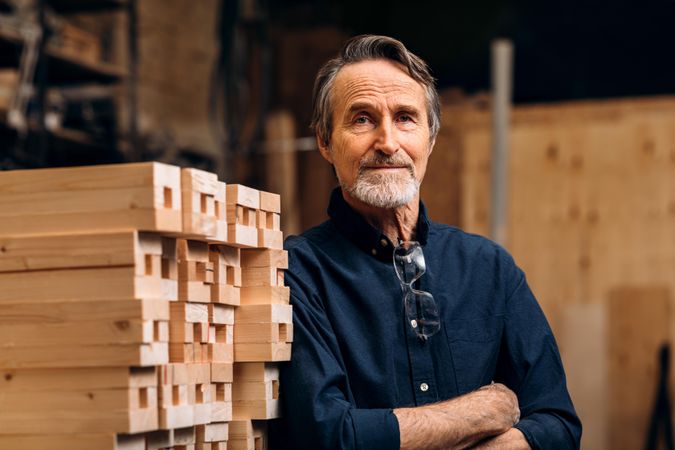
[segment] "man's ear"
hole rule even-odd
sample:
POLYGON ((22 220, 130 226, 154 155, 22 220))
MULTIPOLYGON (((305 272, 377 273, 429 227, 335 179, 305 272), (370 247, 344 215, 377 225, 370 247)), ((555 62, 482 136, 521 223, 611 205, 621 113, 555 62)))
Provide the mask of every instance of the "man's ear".
POLYGON ((430 143, 428 155, 429 154, 430 156, 433 150, 435 145, 436 139, 434 138, 430 143))
POLYGON ((332 155, 328 146, 324 141, 322 138, 317 135, 316 137, 317 145, 321 154, 329 163, 333 164, 332 155))

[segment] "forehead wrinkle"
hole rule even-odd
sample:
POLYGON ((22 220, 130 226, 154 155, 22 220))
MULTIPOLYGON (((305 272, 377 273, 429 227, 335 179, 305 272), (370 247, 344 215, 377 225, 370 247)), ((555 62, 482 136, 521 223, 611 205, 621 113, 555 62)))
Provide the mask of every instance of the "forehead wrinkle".
POLYGON ((384 86, 379 83, 375 83, 369 80, 351 80, 346 82, 341 97, 348 113, 355 110, 371 108, 380 109, 386 104, 387 108, 398 110, 402 109, 418 111, 420 102, 424 102, 423 92, 417 92, 413 85, 406 83, 394 83, 384 86))

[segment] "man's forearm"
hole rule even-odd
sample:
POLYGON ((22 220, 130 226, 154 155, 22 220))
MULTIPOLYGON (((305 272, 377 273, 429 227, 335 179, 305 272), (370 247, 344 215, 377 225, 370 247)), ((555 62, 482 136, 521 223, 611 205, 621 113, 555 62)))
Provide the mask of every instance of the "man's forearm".
POLYGON ((460 397, 439 403, 419 407, 394 409, 394 413, 398 419, 400 432, 401 450, 467 448, 487 438, 507 432, 518 420, 519 414, 517 400, 514 394, 503 385, 490 385, 460 397))
POLYGON ((521 431, 516 428, 512 428, 506 432, 494 437, 489 438, 486 440, 471 448, 471 450, 531 450, 531 448, 521 431))

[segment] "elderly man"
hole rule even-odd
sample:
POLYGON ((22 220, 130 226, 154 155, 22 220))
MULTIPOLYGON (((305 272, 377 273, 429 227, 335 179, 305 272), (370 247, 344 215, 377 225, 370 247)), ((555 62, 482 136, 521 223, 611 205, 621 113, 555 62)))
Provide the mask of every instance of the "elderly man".
POLYGON ((439 127, 439 99, 426 64, 392 37, 360 36, 349 41, 338 58, 330 61, 320 70, 315 83, 313 124, 321 154, 334 168, 340 187, 331 194, 328 222, 286 241, 290 262, 286 280, 291 289, 295 336, 292 361, 282 369, 281 396, 285 418, 272 434, 277 445, 295 449, 434 449, 464 448, 537 449, 578 449, 582 428, 567 391, 564 372, 552 332, 525 280, 525 276, 504 249, 486 239, 430 221, 418 193, 439 127))

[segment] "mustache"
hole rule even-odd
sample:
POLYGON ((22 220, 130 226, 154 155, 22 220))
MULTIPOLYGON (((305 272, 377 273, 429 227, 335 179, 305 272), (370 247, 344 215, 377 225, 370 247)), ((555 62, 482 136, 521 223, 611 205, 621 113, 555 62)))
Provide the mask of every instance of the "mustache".
POLYGON ((401 166, 406 168, 413 173, 414 170, 411 161, 400 154, 390 155, 392 156, 375 153, 375 154, 362 160, 359 166, 359 172, 364 172, 368 167, 377 166, 401 166))

